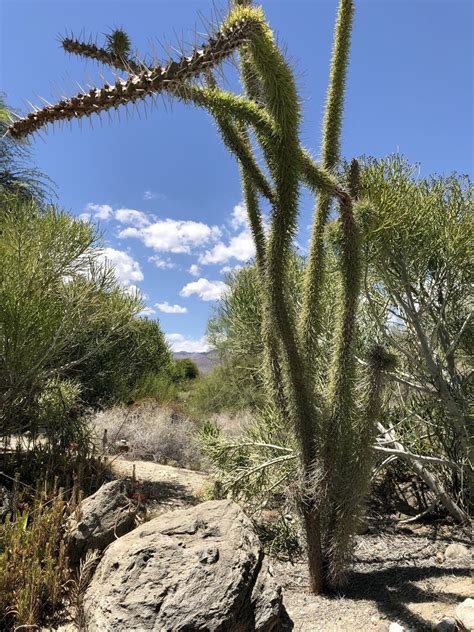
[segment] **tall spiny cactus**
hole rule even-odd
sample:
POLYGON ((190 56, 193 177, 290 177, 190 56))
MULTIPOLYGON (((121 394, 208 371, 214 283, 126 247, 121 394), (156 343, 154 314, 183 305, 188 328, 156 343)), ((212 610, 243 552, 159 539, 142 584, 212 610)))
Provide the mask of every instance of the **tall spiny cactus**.
POLYGON ((235 156, 241 171, 243 192, 256 249, 256 259, 262 291, 263 312, 262 325, 269 396, 280 417, 294 429, 299 454, 301 475, 299 503, 305 529, 312 592, 317 592, 341 582, 360 500, 354 487, 347 495, 351 480, 360 482, 360 491, 365 492, 370 471, 369 446, 375 426, 380 400, 382 352, 374 353, 371 364, 366 413, 362 416, 354 404, 356 373, 354 355, 356 311, 359 293, 359 236, 353 207, 357 202, 357 163, 353 163, 351 189, 347 192, 337 179, 344 93, 353 11, 353 0, 340 0, 323 131, 321 167, 300 144, 299 133, 301 114, 293 73, 276 44, 261 8, 252 6, 251 0, 235 0, 227 18, 201 49, 195 49, 189 57, 149 66, 130 56, 131 42, 122 30, 111 34, 104 48, 67 37, 62 43, 66 51, 95 60, 127 73, 127 77, 33 112, 9 126, 12 136, 21 137, 34 133, 48 124, 89 116, 161 94, 207 109, 215 120, 226 148, 235 156), (321 375, 315 375, 318 362, 321 310, 326 266, 325 231, 333 198, 338 203, 339 263, 340 284, 331 363, 325 388, 321 388, 321 375), (286 279, 298 218, 300 185, 305 185, 318 197, 305 280, 304 306, 297 322, 289 306, 286 279), (235 95, 220 88, 212 75, 215 68, 238 49, 240 56, 241 79, 246 95, 235 95), (259 197, 265 198, 272 206, 269 234, 265 235, 259 197), (250 138, 251 131, 262 151, 268 170, 260 169, 250 138))

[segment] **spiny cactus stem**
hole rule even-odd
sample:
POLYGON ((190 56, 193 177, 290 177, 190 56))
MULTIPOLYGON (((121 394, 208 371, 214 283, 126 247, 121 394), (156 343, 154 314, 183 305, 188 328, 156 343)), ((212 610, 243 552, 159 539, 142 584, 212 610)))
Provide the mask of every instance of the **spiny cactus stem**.
POLYGON ((216 34, 203 49, 195 49, 190 57, 182 58, 179 62, 172 60, 164 67, 158 66, 150 70, 146 70, 123 81, 118 79, 113 86, 106 85, 98 89, 93 89, 86 95, 81 94, 68 99, 63 99, 56 104, 31 113, 9 127, 10 134, 16 138, 21 138, 33 133, 47 124, 87 116, 131 103, 156 93, 172 90, 173 86, 181 84, 221 62, 258 31, 260 24, 259 20, 249 16, 238 21, 232 22, 216 34))
POLYGON ((84 43, 72 38, 64 38, 61 43, 65 51, 74 54, 87 58, 93 59, 102 63, 130 73, 138 74, 144 70, 144 65, 141 65, 132 60, 111 52, 92 43, 84 43))

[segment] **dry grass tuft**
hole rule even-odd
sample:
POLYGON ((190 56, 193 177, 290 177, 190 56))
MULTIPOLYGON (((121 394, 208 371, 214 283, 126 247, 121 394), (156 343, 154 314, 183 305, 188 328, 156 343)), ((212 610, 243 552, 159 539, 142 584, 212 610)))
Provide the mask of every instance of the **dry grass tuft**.
POLYGON ((100 446, 105 429, 107 432, 109 453, 114 454, 123 453, 124 457, 133 460, 147 460, 163 464, 198 470, 203 465, 196 438, 197 430, 196 423, 183 414, 170 407, 164 407, 153 401, 146 401, 131 407, 124 406, 112 408, 96 414, 91 419, 97 441, 100 446))

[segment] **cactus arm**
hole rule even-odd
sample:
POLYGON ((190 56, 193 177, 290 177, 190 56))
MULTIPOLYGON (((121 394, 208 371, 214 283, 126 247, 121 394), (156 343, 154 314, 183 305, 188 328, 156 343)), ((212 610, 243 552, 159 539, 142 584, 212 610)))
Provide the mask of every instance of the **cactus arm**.
POLYGON ((329 172, 315 162, 307 151, 303 147, 300 151, 299 157, 302 180, 311 191, 316 195, 324 195, 337 197, 340 201, 346 201, 348 197, 347 193, 340 185, 335 177, 329 172))
MULTIPOLYGON (((340 0, 337 21, 336 21, 329 83, 324 116, 322 150, 322 167, 329 172, 333 171, 337 165, 339 157, 345 87, 349 55, 354 6, 353 0, 340 0)), ((331 199, 327 194, 319 195, 315 211, 309 255, 304 284, 302 314, 300 328, 302 347, 307 350, 307 356, 310 364, 315 366, 318 355, 318 340, 320 332, 321 297, 325 268, 324 230, 327 222, 331 206, 331 199)))
POLYGON ((159 66, 145 70, 124 80, 119 80, 112 86, 106 84, 102 88, 92 89, 89 93, 77 95, 69 99, 64 99, 55 104, 33 112, 12 124, 7 130, 14 138, 21 138, 33 133, 48 124, 101 113, 110 109, 140 100, 150 95, 172 90, 173 86, 180 85, 220 63, 251 37, 261 27, 261 13, 253 11, 251 14, 240 20, 228 21, 218 33, 201 49, 195 49, 190 57, 181 58, 179 62, 172 60, 165 67, 159 66))
POLYGON ((118 54, 96 45, 92 43, 85 43, 73 38, 66 37, 62 39, 61 44, 65 51, 79 56, 95 60, 107 65, 128 72, 126 73, 140 74, 145 68, 144 64, 140 64, 129 58, 123 55, 118 54))

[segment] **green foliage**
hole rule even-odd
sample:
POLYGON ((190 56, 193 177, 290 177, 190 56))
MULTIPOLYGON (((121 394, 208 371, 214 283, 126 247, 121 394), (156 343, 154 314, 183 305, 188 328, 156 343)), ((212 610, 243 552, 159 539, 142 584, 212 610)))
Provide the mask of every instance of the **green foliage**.
POLYGON ((129 395, 130 399, 134 401, 139 401, 149 399, 153 399, 164 404, 175 402, 178 400, 178 388, 175 382, 169 377, 167 373, 157 373, 147 372, 142 374, 135 384, 129 395))
POLYGON ((229 362, 224 365, 218 365, 208 374, 196 380, 190 392, 187 404, 192 414, 200 418, 205 417, 213 413, 227 412, 233 414, 248 410, 257 410, 263 403, 264 395, 262 391, 262 384, 250 378, 246 367, 242 367, 229 362))
POLYGON ((76 365, 71 373, 80 379, 83 390, 82 400, 95 407, 110 405, 127 401, 135 397, 134 392, 141 387, 142 393, 147 379, 145 376, 158 375, 172 368, 171 354, 158 321, 141 318, 132 318, 115 332, 112 331, 114 314, 111 319, 105 318, 100 327, 87 331, 76 352, 76 358, 85 358, 76 365), (88 350, 97 340, 108 336, 109 343, 99 348, 95 353, 89 355, 88 350))
POLYGON ((469 402, 472 397, 471 373, 472 359, 472 311, 470 287, 472 271, 473 209, 473 185, 466 176, 418 178, 416 165, 411 165, 398 154, 383 160, 366 159, 362 161, 361 192, 367 201, 359 208, 359 219, 364 239, 366 300, 363 311, 364 327, 367 333, 397 355, 399 368, 395 375, 399 385, 391 404, 392 414, 397 410, 399 433, 412 449, 423 454, 440 454, 463 467, 463 475, 451 468, 444 471, 445 487, 467 507, 469 503, 468 479, 471 475, 469 402))
POLYGON ((116 29, 106 36, 107 50, 113 54, 121 57, 126 59, 130 53, 131 49, 131 44, 130 39, 127 34, 121 29, 116 29))
POLYGON ((39 398, 51 379, 70 373, 83 361, 109 344, 112 335, 116 338, 129 324, 134 315, 141 307, 139 300, 124 293, 118 285, 110 270, 97 266, 97 239, 92 227, 53 207, 42 210, 32 201, 25 202, 11 195, 3 205, 0 220, 0 413, 3 434, 13 433, 27 426, 35 432, 38 428, 37 407, 39 398))
POLYGON ((168 372, 172 381, 177 384, 196 379, 199 375, 199 370, 195 362, 194 362, 189 358, 183 358, 174 360, 168 372))

